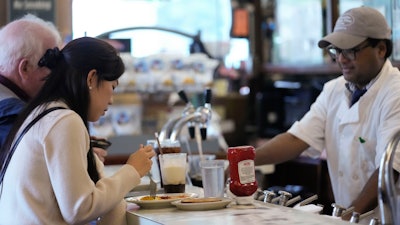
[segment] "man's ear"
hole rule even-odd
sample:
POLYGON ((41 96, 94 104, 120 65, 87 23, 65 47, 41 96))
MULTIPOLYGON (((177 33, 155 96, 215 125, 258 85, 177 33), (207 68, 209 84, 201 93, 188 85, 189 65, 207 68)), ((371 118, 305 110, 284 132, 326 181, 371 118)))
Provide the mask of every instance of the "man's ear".
POLYGON ((93 89, 91 88, 97 85, 97 71, 94 69, 93 69, 89 71, 87 78, 87 84, 89 89, 93 89))
POLYGON ((28 60, 23 58, 22 61, 21 59, 18 65, 18 71, 21 77, 21 78, 26 80, 29 79, 29 72, 31 68, 31 65, 30 65, 28 60))
POLYGON ((382 40, 380 43, 379 41, 377 48, 378 46, 379 51, 379 55, 382 57, 385 57, 386 53, 388 50, 386 45, 382 40))

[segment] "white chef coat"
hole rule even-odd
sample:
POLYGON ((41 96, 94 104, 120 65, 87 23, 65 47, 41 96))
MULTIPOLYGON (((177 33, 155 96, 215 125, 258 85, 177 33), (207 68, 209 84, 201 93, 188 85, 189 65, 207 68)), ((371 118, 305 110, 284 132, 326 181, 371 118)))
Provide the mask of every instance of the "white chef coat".
MULTIPOLYGON (((313 148, 305 152, 311 156, 317 156, 326 149, 328 167, 330 175, 335 202, 345 207, 349 207, 352 201, 357 197, 372 174, 380 165, 381 157, 394 133, 400 130, 400 71, 392 65, 388 59, 384 65, 376 80, 358 102, 350 107, 350 93, 345 86, 346 80, 341 76, 326 83, 322 91, 308 113, 299 121, 294 123, 288 131, 306 142, 313 148)), ((400 171, 400 152, 398 150, 393 164, 396 171, 400 171)))

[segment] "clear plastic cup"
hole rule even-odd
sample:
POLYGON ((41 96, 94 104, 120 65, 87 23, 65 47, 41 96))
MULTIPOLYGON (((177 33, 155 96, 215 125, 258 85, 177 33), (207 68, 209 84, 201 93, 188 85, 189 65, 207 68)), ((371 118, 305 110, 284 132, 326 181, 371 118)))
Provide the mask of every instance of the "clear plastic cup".
POLYGON ((204 160, 200 162, 200 166, 202 174, 202 181, 204 192, 204 197, 224 197, 224 190, 225 186, 224 177, 224 169, 225 161, 223 160, 204 160))
POLYGON ((187 153, 170 153, 168 154, 160 154, 159 157, 160 167, 164 192, 167 193, 184 193, 185 191, 186 178, 187 160, 187 153))

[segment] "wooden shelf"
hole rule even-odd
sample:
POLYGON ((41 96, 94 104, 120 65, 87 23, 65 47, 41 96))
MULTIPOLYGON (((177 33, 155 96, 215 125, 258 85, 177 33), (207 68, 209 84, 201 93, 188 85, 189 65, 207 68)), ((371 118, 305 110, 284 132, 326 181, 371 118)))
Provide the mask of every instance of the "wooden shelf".
MULTIPOLYGON (((337 63, 333 63, 329 64, 309 65, 295 65, 275 64, 267 63, 263 65, 263 72, 266 74, 273 74, 296 75, 341 75, 341 70, 337 63)), ((393 66, 400 68, 400 61, 392 61, 393 66)))

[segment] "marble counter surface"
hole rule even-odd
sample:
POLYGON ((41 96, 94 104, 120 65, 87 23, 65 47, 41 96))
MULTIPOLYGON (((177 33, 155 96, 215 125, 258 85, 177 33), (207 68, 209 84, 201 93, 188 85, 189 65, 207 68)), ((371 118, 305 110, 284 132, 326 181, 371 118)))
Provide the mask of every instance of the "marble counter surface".
POLYGON ((257 203, 251 206, 240 206, 233 204, 224 209, 204 211, 183 211, 176 208, 172 208, 140 210, 132 212, 128 212, 128 224, 138 224, 138 219, 147 219, 154 224, 177 225, 206 224, 211 225, 244 225, 257 224, 280 225, 322 225, 320 224, 329 225, 351 224, 350 223, 330 217, 322 215, 308 213, 289 208, 276 205, 260 203, 257 203))
MULTIPOLYGON (((188 211, 180 210, 174 207, 159 209, 141 209, 127 213, 128 223, 130 225, 153 225, 157 224, 174 225, 195 225, 199 224, 216 225, 250 225, 254 224, 279 225, 322 225, 345 225, 351 223, 327 216, 305 212, 291 208, 273 204, 257 201, 252 205, 236 205, 233 201, 227 208, 215 210, 197 211, 188 211)), ((188 189, 193 192, 199 191, 200 197, 202 189, 197 190, 193 189, 188 189)))

